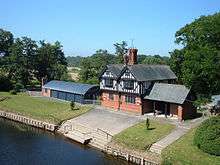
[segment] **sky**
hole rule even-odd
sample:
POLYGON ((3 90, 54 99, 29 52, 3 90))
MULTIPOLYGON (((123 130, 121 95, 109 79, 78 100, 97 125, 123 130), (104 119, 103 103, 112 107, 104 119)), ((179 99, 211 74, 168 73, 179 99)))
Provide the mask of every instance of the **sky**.
POLYGON ((220 11, 220 0, 160 0, 77 0, 20 0, 0 0, 1 7, 0 16, 0 28, 10 31, 17 37, 27 36, 37 41, 44 40, 51 42, 60 41, 62 45, 66 56, 70 55, 74 56, 78 55, 83 56, 87 56, 92 54, 99 49, 105 49, 112 53, 115 51, 113 44, 125 40, 130 48, 134 42, 134 47, 138 48, 139 54, 157 54, 169 56, 169 52, 176 48, 181 47, 174 43, 175 39, 175 32, 185 25, 191 22, 200 16, 213 14, 220 11))

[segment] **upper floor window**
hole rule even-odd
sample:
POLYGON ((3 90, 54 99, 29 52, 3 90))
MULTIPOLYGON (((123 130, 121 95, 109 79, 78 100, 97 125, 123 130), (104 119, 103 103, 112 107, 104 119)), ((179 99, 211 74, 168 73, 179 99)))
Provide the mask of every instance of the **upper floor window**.
POLYGON ((105 79, 105 86, 108 87, 113 87, 113 79, 105 79))
POLYGON ((124 80, 124 88, 127 89, 134 89, 134 81, 130 80, 124 80))
POLYGON ((130 95, 126 95, 125 98, 126 103, 131 103, 135 104, 135 96, 130 95))

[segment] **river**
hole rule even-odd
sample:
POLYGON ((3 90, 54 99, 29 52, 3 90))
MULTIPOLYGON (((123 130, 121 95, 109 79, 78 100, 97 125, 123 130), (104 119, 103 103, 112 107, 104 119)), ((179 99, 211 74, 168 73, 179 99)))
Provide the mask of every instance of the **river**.
POLYGON ((128 163, 120 159, 117 159, 110 156, 90 147, 81 145, 73 142, 59 135, 54 134, 40 129, 31 127, 26 125, 0 118, 0 165, 62 165, 68 164, 73 165, 127 165, 128 163))

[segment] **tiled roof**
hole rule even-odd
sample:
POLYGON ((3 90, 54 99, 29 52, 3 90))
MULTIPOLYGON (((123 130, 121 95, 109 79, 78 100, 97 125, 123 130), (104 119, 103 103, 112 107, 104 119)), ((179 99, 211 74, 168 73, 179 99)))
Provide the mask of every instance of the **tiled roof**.
POLYGON ((149 95, 150 96, 145 96, 144 100, 145 99, 146 99, 158 101, 162 101, 172 103, 183 104, 186 99, 188 95, 190 90, 183 85, 170 84, 160 83, 155 83, 149 95))
POLYGON ((163 80, 174 79, 178 78, 176 76, 170 68, 169 66, 165 65, 150 65, 138 64, 136 65, 132 65, 128 66, 128 68, 132 73, 138 81, 142 81, 157 80, 163 80))
POLYGON ((107 65, 107 69, 112 73, 113 73, 116 78, 119 76, 125 65, 121 64, 110 64, 112 65, 107 65))
POLYGON ((77 83, 61 81, 53 80, 49 82, 44 85, 43 88, 48 88, 54 90, 67 92, 71 93, 80 94, 84 95, 88 90, 94 87, 95 87, 99 88, 98 87, 97 85, 93 85, 77 83))

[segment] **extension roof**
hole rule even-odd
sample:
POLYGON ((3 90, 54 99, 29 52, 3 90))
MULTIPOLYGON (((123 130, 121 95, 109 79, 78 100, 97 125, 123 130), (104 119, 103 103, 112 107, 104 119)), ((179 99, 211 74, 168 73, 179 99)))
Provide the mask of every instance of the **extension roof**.
POLYGON ((160 83, 155 83, 149 95, 150 96, 145 96, 144 100, 145 99, 147 99, 156 101, 160 101, 172 103, 183 104, 187 97, 190 91, 190 90, 183 85, 170 84, 160 83))
POLYGON ((90 89, 95 87, 98 88, 98 86, 97 85, 93 85, 78 83, 62 81, 53 80, 49 82, 44 85, 43 88, 48 88, 54 90, 61 91, 65 92, 78 94, 83 95, 87 93, 90 89))

